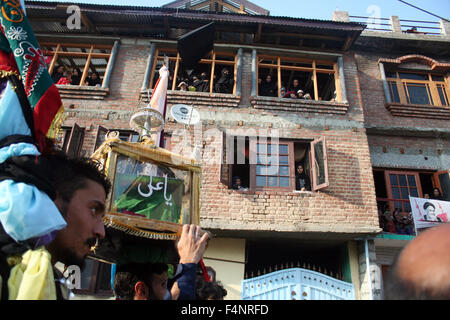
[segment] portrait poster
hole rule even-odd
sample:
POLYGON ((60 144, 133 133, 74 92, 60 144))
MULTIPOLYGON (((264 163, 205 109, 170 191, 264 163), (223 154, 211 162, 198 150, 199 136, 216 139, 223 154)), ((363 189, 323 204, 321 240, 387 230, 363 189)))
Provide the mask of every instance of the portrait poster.
POLYGON ((449 221, 450 215, 450 202, 432 199, 420 198, 414 197, 410 197, 411 213, 413 217, 416 230, 416 235, 418 229, 428 228, 440 225, 449 221))

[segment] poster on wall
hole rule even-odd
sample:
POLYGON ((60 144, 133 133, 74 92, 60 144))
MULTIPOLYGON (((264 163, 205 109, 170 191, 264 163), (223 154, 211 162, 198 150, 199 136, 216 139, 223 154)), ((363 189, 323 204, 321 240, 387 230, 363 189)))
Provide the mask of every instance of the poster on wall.
POLYGON ((421 198, 413 197, 409 197, 411 206, 411 213, 413 217, 416 231, 416 234, 418 234, 425 229, 443 224, 449 222, 450 214, 450 202, 432 199, 421 198))

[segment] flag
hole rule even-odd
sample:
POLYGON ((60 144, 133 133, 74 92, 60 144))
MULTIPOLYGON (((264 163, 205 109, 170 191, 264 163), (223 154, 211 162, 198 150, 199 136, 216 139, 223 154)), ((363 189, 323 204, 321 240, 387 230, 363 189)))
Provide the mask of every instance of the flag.
MULTIPOLYGON (((55 138, 60 124, 62 121, 62 116, 64 111, 59 93, 47 70, 46 58, 40 48, 23 9, 21 5, 18 1, 12 1, 2 0, 0 18, 1 25, 0 40, 0 72, 3 77, 10 76, 14 76, 20 79, 22 88, 16 89, 18 93, 19 99, 25 99, 20 96, 25 94, 27 102, 22 100, 20 104, 27 103, 31 108, 33 119, 26 119, 29 126, 32 131, 31 134, 34 138, 40 150, 44 150, 45 142, 45 137, 51 138, 55 138)), ((2 105, 2 109, 9 106, 2 105)))
POLYGON ((51 239, 55 231, 65 227, 66 223, 49 195, 32 184, 20 182, 6 174, 5 168, 12 165, 1 166, 14 157, 27 156, 33 156, 37 158, 45 149, 45 137, 54 138, 63 112, 62 103, 59 93, 48 72, 42 52, 27 20, 24 9, 18 1, 1 0, 0 8, 0 150, 0 221, 7 234, 17 241, 23 241, 34 238, 40 238, 36 243, 51 239))
POLYGON ((419 198, 415 197, 410 197, 411 213, 413 217, 416 230, 436 226, 445 223, 449 222, 450 214, 450 202, 432 199, 419 198))
MULTIPOLYGON (((153 90, 151 98, 148 106, 158 111, 163 117, 164 120, 166 116, 167 94, 167 90, 169 78, 169 71, 167 66, 163 65, 159 71, 159 77, 155 86, 153 90)), ((155 134, 156 137, 155 142, 156 145, 162 148, 164 144, 164 130, 155 134)))

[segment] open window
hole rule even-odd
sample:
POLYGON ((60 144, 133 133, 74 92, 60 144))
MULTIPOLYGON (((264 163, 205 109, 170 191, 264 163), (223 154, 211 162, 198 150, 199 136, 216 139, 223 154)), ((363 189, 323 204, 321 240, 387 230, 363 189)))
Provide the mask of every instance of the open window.
POLYGON ((75 123, 69 132, 69 130, 64 130, 64 139, 62 147, 63 149, 69 157, 77 157, 80 155, 82 148, 84 137, 84 129, 79 126, 75 123))
POLYGON ((272 139, 264 137, 227 135, 223 132, 222 162, 220 172, 220 181, 230 188, 236 189, 235 181, 238 176, 242 186, 251 190, 317 191, 329 186, 326 144, 324 137, 313 141, 303 140, 272 139), (296 172, 299 165, 303 167, 304 173, 296 172), (298 181, 299 177, 304 185, 300 188, 298 181), (300 178, 299 174, 304 174, 300 178))
POLYGON ((163 65, 166 56, 169 61, 169 68, 170 74, 168 88, 170 90, 183 90, 201 92, 235 94, 236 90, 237 64, 237 54, 230 52, 220 52, 212 51, 199 61, 196 67, 192 69, 187 69, 183 67, 182 60, 176 48, 161 48, 156 50, 149 83, 149 89, 153 89, 157 83, 158 77, 158 71, 163 65), (181 85, 184 82, 186 86, 181 85))
POLYGON ((98 126, 96 139, 94 151, 98 149, 105 140, 107 135, 110 131, 114 131, 118 132, 118 138, 123 141, 132 142, 138 142, 139 138, 139 134, 131 130, 111 130, 102 126, 98 126))
POLYGON ((449 169, 444 171, 440 171, 433 174, 433 186, 439 188, 444 197, 444 200, 449 201, 450 201, 450 173, 449 169))

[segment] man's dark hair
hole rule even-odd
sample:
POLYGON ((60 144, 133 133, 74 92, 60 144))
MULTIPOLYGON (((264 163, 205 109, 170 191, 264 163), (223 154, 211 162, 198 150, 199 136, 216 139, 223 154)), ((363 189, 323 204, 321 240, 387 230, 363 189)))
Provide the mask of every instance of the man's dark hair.
POLYGON ((212 281, 208 282, 203 279, 201 275, 197 277, 196 284, 196 300, 206 300, 210 299, 215 300, 222 300, 227 294, 227 290, 223 288, 222 284, 218 281, 212 281))
POLYGON ((104 189, 106 196, 110 191, 112 185, 101 169, 100 164, 89 158, 69 158, 62 152, 55 152, 55 153, 43 155, 43 159, 48 163, 49 170, 48 177, 55 190, 64 202, 70 202, 75 192, 86 187, 89 179, 101 185, 104 189))
POLYGON ((161 274, 168 271, 168 265, 161 263, 128 263, 117 267, 117 272, 114 278, 114 291, 117 296, 122 300, 133 300, 135 293, 134 288, 137 282, 141 281, 145 283, 150 291, 150 295, 152 295, 151 279, 153 274, 161 274))

